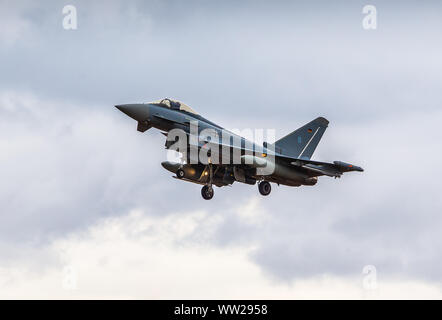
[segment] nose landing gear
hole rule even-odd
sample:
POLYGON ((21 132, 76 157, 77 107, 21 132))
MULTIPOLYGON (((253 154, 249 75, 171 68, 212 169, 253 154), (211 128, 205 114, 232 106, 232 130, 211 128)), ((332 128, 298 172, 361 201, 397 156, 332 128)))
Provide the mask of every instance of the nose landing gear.
POLYGON ((262 181, 258 184, 258 188, 261 195, 266 196, 270 194, 271 190, 271 186, 269 182, 267 181, 262 181))
POLYGON ((184 178, 185 174, 185 171, 181 168, 177 170, 176 174, 177 178, 181 179, 184 178))

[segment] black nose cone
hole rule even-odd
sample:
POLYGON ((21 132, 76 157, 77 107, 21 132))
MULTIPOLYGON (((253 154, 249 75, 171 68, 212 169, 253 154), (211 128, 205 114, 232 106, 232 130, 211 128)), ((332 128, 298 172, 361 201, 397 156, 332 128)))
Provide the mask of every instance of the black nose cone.
POLYGON ((130 117, 137 121, 142 121, 140 122, 147 120, 149 116, 149 106, 145 104, 124 104, 122 105, 116 105, 115 107, 130 117))

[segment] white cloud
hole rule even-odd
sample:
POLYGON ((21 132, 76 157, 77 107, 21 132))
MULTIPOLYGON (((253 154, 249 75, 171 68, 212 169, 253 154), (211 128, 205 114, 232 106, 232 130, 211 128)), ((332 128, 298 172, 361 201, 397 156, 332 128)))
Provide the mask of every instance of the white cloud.
POLYGON ((191 234, 205 233, 207 225, 214 223, 210 213, 183 213, 171 215, 167 217, 149 217, 137 209, 124 216, 107 219, 91 226, 87 231, 77 232, 54 241, 50 246, 51 253, 59 258, 59 263, 39 272, 32 272, 20 265, 8 268, 0 268, 0 298, 52 298, 71 299, 84 298, 88 299, 103 298, 170 299, 236 299, 245 298, 268 299, 293 299, 316 298, 332 299, 349 298, 442 298, 439 288, 423 282, 415 281, 395 281, 379 280, 378 290, 368 291, 362 289, 362 277, 356 278, 329 276, 312 277, 293 282, 283 283, 273 283, 264 276, 258 266, 249 260, 249 254, 253 249, 249 246, 237 246, 233 248, 220 248, 203 241, 198 242, 185 240, 191 234), (68 276, 75 276, 76 287, 65 286, 68 276), (70 275, 65 272, 66 265, 71 268, 70 275))

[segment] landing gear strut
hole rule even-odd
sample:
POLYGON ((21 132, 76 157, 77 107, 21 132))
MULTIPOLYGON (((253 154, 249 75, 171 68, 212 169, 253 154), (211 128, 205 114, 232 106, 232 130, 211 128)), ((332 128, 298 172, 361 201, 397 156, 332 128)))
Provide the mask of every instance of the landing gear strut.
POLYGON ((209 200, 213 198, 214 192, 212 184, 213 178, 213 172, 212 165, 213 164, 209 163, 209 180, 207 184, 203 186, 201 192, 202 196, 205 200, 209 200))
POLYGON ((262 181, 258 184, 258 188, 261 195, 266 196, 270 194, 271 190, 271 186, 269 182, 267 181, 262 181))

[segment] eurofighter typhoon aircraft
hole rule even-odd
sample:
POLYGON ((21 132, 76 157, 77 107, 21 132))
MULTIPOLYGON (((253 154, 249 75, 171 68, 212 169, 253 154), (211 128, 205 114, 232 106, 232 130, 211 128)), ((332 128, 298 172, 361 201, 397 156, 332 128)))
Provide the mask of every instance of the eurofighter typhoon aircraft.
POLYGON ((257 183, 260 194, 266 196, 271 192, 271 182, 288 186, 315 185, 319 176, 326 176, 338 178, 345 172, 356 171, 364 171, 361 167, 339 161, 328 163, 310 160, 319 142, 329 123, 325 118, 319 117, 273 143, 258 144, 239 136, 208 120, 183 103, 170 99, 164 99, 160 101, 142 104, 133 104, 115 105, 118 109, 130 117, 137 121, 137 131, 144 132, 153 127, 159 129, 166 137, 165 148, 176 151, 183 155, 183 162, 163 161, 162 165, 165 169, 175 174, 174 178, 203 185, 201 192, 203 198, 207 200, 212 199, 214 192, 213 185, 220 187, 233 184, 235 181, 252 185, 257 183))

